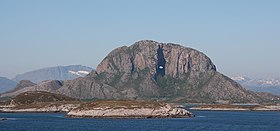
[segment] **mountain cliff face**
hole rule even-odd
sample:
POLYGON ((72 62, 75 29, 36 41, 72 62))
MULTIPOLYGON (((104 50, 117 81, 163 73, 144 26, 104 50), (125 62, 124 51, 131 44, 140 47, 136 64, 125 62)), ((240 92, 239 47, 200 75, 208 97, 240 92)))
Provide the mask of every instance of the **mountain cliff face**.
POLYGON ((178 96, 184 88, 194 88, 200 84, 206 82, 208 77, 214 75, 216 70, 215 66, 206 55, 193 49, 187 48, 174 44, 163 44, 153 41, 140 41, 129 47, 124 46, 113 51, 100 63, 96 70, 96 76, 91 74, 88 76, 91 77, 96 78, 107 84, 116 88, 126 95, 128 94, 133 97, 157 97, 166 98, 176 96, 178 96), (163 58, 165 62, 157 61, 163 58), (163 72, 159 71, 161 67, 165 71, 163 72), (160 55, 157 53, 163 53, 160 55))
POLYGON ((92 72, 85 78, 80 78, 70 81, 68 81, 58 90, 62 93, 72 97, 81 98, 103 98, 140 99, 152 99, 182 102, 213 102, 221 100, 232 102, 255 102, 270 101, 268 97, 263 97, 253 92, 248 91, 232 80, 216 71, 216 67, 208 57, 203 53, 193 49, 170 43, 159 43, 155 41, 145 40, 137 42, 129 47, 125 46, 113 50, 98 66, 96 70, 92 72))
POLYGON ((92 68, 84 66, 78 65, 72 65, 68 66, 61 66, 45 68, 32 71, 22 74, 16 76, 13 80, 18 82, 22 80, 29 80, 35 83, 39 83, 46 80, 69 80, 74 79, 79 77, 83 77, 85 76, 93 70, 92 68))
POLYGON ((89 77, 87 77, 81 78, 83 77, 72 80, 65 81, 63 87, 60 88, 59 91, 60 92, 69 96, 76 98, 85 99, 90 98, 109 99, 119 98, 120 96, 120 95, 114 87, 108 85, 89 77))

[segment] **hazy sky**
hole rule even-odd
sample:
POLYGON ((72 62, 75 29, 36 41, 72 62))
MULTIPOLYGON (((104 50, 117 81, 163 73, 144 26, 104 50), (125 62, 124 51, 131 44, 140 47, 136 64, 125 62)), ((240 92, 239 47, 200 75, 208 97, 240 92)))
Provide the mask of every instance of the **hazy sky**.
POLYGON ((117 47, 124 45, 130 45, 137 41, 147 39, 155 40, 161 42, 171 42, 180 44, 184 46, 191 47, 203 52, 211 58, 219 71, 229 76, 242 74, 253 78, 274 77, 280 77, 280 0, 274 0, 169 0, 92 0, 25 0, 0 0, 0 75, 11 78, 18 74, 44 67, 78 64, 94 67, 112 50, 117 47))

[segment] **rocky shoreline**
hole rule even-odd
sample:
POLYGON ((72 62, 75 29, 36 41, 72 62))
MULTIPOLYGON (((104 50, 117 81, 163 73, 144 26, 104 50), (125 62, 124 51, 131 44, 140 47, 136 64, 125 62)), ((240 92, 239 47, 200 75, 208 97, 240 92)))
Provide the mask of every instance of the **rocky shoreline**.
POLYGON ((122 106, 117 106, 112 108, 110 107, 92 107, 89 109, 81 109, 79 108, 71 110, 67 115, 67 117, 84 117, 103 118, 183 118, 190 117, 194 116, 188 111, 184 109, 178 108, 174 108, 170 105, 169 104, 165 104, 160 107, 137 107, 129 108, 122 106))
POLYGON ((184 109, 175 107, 170 104, 161 102, 149 101, 125 100, 101 100, 86 102, 71 98, 63 95, 50 93, 48 92, 37 91, 35 92, 27 92, 20 94, 8 101, 0 103, 0 112, 18 113, 25 112, 31 113, 54 112, 63 112, 67 113, 65 117, 82 117, 105 118, 169 118, 192 117, 192 113, 184 109))
POLYGON ((219 104, 215 104, 211 105, 202 105, 190 108, 192 110, 200 110, 217 111, 280 111, 280 105, 231 105, 223 104, 225 105, 219 104))
POLYGON ((36 113, 53 112, 68 112, 73 109, 78 107, 80 105, 78 104, 62 104, 58 105, 45 105, 42 107, 35 107, 35 105, 30 105, 23 107, 19 106, 11 107, 0 107, 0 112, 11 113, 20 113, 25 112, 32 113, 36 113))
POLYGON ((174 107, 169 104, 165 103, 137 101, 99 101, 95 102, 78 102, 80 103, 75 102, 71 103, 72 102, 64 103, 41 103, 25 105, 11 106, 4 106, 0 107, 0 112, 11 113, 21 113, 25 112, 30 113, 48 113, 63 112, 67 113, 65 117, 78 118, 182 118, 193 117, 192 113, 184 109, 174 107))

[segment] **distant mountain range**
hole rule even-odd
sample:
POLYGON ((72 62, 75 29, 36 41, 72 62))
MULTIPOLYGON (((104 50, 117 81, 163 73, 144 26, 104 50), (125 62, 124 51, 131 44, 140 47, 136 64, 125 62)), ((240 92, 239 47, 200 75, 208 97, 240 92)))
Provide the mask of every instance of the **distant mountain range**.
POLYGON ((80 65, 71 65, 69 66, 60 66, 45 68, 32 71, 23 74, 17 75, 15 78, 11 79, 17 82, 18 82, 22 80, 29 80, 35 83, 39 83, 46 80, 69 80, 74 79, 78 77, 83 77, 90 73, 93 69, 92 68, 80 65))
POLYGON ((14 81, 4 77, 0 77, 0 93, 3 92, 11 90, 13 88, 17 85, 17 82, 14 81))
MULTIPOLYGON (((58 66, 46 68, 44 68, 32 71, 18 75, 14 78, 11 80, 7 78, 3 77, 0 77, 0 93, 1 93, 13 90, 15 88, 19 88, 21 87, 16 87, 18 83, 20 84, 22 80, 25 80, 31 81, 35 83, 39 83, 43 81, 50 80, 69 80, 74 79, 79 77, 83 77, 90 73, 93 69, 93 68, 88 67, 80 65, 72 65, 68 66, 58 66)), ((26 83, 27 82, 23 81, 22 83, 26 83)))
POLYGON ((235 76, 230 78, 232 79, 239 83, 244 87, 250 90, 256 91, 259 92, 268 92, 273 94, 280 95, 280 79, 275 78, 271 79, 252 79, 248 77, 242 76, 235 76))

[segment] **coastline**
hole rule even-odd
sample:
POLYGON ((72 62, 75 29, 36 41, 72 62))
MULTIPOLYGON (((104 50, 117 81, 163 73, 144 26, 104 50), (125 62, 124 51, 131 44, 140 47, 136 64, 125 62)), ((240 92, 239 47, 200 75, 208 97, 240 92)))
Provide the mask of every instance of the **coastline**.
POLYGON ((193 117, 192 113, 191 113, 185 109, 172 106, 171 104, 154 102, 141 101, 119 100, 102 100, 104 101, 86 102, 63 102, 41 103, 23 105, 5 106, 0 107, 0 112, 3 113, 66 113, 65 117, 76 118, 132 118, 136 119, 157 118, 186 118, 193 117))
POLYGON ((79 116, 71 115, 67 115, 64 117, 71 118, 96 118, 100 119, 98 118, 103 119, 103 118, 108 119, 160 119, 164 118, 162 119, 167 118, 186 118, 195 117, 193 116, 148 116, 150 115, 144 116, 79 116))
POLYGON ((280 111, 280 105, 246 105, 226 104, 210 104, 208 105, 197 105, 199 106, 189 108, 190 110, 194 110, 215 111, 280 111))

